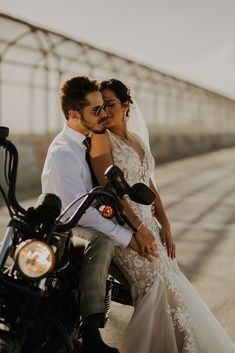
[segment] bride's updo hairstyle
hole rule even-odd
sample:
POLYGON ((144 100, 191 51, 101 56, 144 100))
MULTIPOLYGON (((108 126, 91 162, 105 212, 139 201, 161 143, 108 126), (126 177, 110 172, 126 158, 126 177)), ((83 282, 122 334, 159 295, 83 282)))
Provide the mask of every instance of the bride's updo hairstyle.
MULTIPOLYGON (((133 101, 130 93, 130 89, 123 83, 119 80, 112 78, 113 79, 102 81, 100 84, 100 89, 101 93, 104 89, 108 89, 111 90, 120 101, 122 105, 126 102, 128 101, 131 104, 133 104, 133 101)), ((129 115, 130 110, 129 107, 126 113, 126 116, 130 116, 129 115)))

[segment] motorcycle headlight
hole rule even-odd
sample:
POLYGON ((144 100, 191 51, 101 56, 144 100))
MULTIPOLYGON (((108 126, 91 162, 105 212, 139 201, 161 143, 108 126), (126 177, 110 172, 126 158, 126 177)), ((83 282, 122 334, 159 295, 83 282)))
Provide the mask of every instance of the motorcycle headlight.
POLYGON ((27 240, 20 244, 15 254, 15 260, 18 267, 22 274, 32 279, 36 279, 44 276, 52 270, 54 266, 55 262, 55 256, 53 251, 51 247, 47 244, 41 241, 37 240, 27 240))

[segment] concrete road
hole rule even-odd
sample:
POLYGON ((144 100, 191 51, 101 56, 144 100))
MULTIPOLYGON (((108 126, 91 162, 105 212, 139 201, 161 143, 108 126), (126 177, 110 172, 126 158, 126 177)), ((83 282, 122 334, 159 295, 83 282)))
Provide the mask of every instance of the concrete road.
MULTIPOLYGON (((231 338, 235 341, 235 250, 235 147, 218 151, 211 153, 166 164, 156 168, 156 177, 158 186, 168 214, 171 221, 177 250, 177 256, 180 267, 193 284, 231 338)), ((131 315, 132 308, 113 303, 109 322, 102 333, 111 344, 117 344, 121 334, 131 315)), ((2 235, 7 221, 5 209, 0 208, 0 229, 2 235)), ((36 200, 27 200, 25 204, 32 205, 36 200)))

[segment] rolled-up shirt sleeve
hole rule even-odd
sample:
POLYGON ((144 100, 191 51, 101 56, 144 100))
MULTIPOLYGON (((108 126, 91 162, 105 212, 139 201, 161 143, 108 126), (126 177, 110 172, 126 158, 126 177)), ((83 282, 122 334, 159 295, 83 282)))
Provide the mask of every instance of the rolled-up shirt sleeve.
MULTIPOLYGON (((44 193, 53 193, 60 197, 62 204, 62 208, 63 210, 76 198, 88 192, 85 186, 82 164, 85 162, 77 160, 79 157, 69 150, 70 151, 62 150, 49 154, 46 161, 42 175, 42 188, 44 193)), ((96 229, 111 237, 116 243, 125 246, 129 245, 132 235, 131 231, 109 220, 102 217, 96 208, 90 206, 79 221, 79 225, 90 228, 96 229)), ((63 219, 64 220, 67 218, 72 216, 80 204, 84 200, 81 199, 67 211, 63 219)))
POLYGON ((94 228, 110 236, 115 242, 115 243, 120 244, 126 247, 129 243, 131 239, 132 235, 132 234, 129 230, 124 228, 119 225, 114 223, 110 220, 103 218, 95 208, 91 207, 89 207, 87 211, 82 217, 79 222, 79 225, 90 228, 94 228))

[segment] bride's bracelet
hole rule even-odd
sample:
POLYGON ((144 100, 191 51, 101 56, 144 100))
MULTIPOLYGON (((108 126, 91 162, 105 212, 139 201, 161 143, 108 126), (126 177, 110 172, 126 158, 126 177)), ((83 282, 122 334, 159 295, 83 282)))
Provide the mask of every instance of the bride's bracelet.
POLYGON ((130 221, 132 224, 133 222, 134 221, 139 218, 137 217, 139 216, 134 215, 132 219, 130 221))
POLYGON ((140 222, 139 226, 136 228, 136 232, 138 232, 143 225, 143 222, 140 222))

